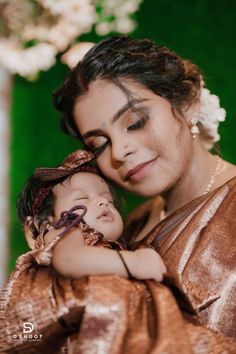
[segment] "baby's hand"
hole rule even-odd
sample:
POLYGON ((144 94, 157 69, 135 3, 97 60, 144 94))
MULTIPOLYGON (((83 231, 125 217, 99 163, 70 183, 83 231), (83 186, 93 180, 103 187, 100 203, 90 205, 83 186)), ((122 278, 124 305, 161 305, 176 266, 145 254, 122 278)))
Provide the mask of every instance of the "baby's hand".
POLYGON ((166 268, 163 261, 158 253, 154 249, 148 248, 144 248, 134 251, 136 256, 137 256, 137 262, 136 267, 132 267, 135 269, 130 269, 131 274, 136 278, 139 279, 153 279, 159 282, 163 280, 163 274, 166 273, 166 268))

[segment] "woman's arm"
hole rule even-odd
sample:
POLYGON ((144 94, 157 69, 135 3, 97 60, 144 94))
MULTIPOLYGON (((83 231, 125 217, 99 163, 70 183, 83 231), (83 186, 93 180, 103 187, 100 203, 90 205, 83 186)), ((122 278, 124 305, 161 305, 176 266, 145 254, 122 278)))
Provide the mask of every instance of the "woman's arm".
MULTIPOLYGON (((100 247, 93 247, 85 245, 80 229, 76 228, 70 232, 59 242, 54 251, 52 261, 52 265, 58 273, 66 277, 73 278, 75 279, 87 275, 117 274, 122 277, 128 278, 127 271, 117 251, 100 247)), ((120 251, 125 262, 132 276, 138 279, 154 279, 158 281, 162 281, 163 274, 166 270, 163 262, 157 252, 149 248, 145 248, 133 252, 124 250, 120 251)), ((52 232, 47 235, 46 242, 49 242, 58 232, 58 230, 52 230, 52 232)))

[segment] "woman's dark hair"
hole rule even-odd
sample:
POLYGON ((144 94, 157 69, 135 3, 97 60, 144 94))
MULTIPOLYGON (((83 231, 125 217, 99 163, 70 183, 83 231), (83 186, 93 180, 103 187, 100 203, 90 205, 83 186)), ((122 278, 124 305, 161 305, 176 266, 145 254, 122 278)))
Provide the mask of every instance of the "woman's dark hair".
POLYGON ((173 109, 180 113, 183 107, 192 103, 198 98, 201 84, 201 75, 197 66, 188 61, 181 58, 166 47, 155 45, 151 40, 143 39, 133 39, 127 36, 113 36, 102 41, 92 47, 74 69, 69 72, 62 86, 53 95, 53 100, 55 108, 62 113, 61 124, 62 128, 65 132, 80 139, 80 134, 75 124, 73 113, 75 103, 78 98, 83 96, 87 92, 89 84, 97 79, 101 79, 109 81, 120 87, 124 92, 127 91, 121 83, 122 79, 130 79, 143 85, 156 94, 168 100, 171 104, 173 109))

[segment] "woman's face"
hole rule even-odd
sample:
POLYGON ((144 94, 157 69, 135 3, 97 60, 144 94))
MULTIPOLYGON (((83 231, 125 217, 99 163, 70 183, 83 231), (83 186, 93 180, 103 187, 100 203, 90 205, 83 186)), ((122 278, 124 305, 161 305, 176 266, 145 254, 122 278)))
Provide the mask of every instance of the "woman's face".
POLYGON ((113 83, 101 80, 97 80, 89 86, 88 93, 76 102, 74 110, 75 121, 86 145, 93 151, 99 153, 97 160, 98 165, 102 172, 109 178, 125 189, 143 196, 155 196, 168 190, 177 183, 188 170, 192 155, 193 142, 187 122, 183 119, 181 121, 174 116, 169 102, 137 83, 128 81, 122 84, 131 92, 132 97, 128 100, 127 95, 113 83))

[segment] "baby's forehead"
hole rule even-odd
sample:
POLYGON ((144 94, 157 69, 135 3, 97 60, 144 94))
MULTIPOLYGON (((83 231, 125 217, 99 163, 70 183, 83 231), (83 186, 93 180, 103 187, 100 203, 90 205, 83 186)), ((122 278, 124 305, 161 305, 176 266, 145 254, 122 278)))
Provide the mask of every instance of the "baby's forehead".
POLYGON ((110 191, 109 187, 105 180, 100 176, 96 174, 91 172, 86 172, 80 171, 70 176, 60 184, 55 187, 54 190, 58 192, 58 189, 64 188, 72 190, 81 190, 85 191, 98 190, 110 191))
POLYGON ((99 183, 104 186, 107 186, 108 188, 108 185, 104 179, 99 175, 95 173, 91 172, 83 171, 81 171, 74 174, 70 177, 69 176, 70 181, 69 182, 70 184, 74 182, 76 183, 77 181, 82 184, 90 184, 94 186, 94 187, 97 185, 93 183, 99 183))

